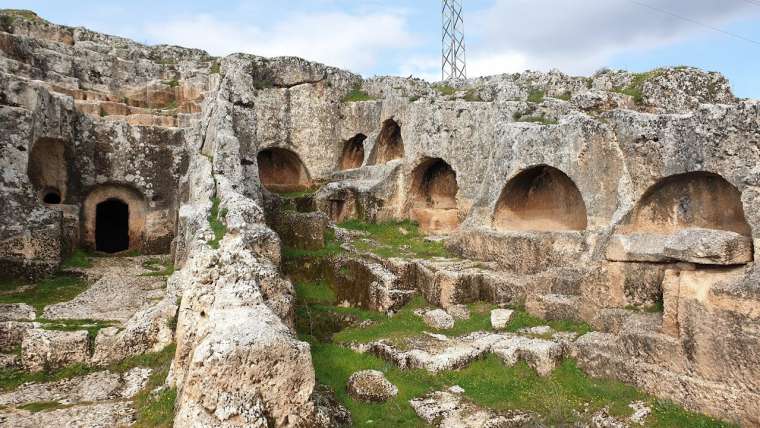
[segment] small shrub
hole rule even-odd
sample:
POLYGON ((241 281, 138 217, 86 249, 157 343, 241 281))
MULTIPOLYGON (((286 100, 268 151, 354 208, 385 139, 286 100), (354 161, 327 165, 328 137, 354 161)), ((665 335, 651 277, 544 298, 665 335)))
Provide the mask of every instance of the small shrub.
POLYGON ((221 66, 219 62, 214 62, 211 66, 209 72, 209 74, 220 74, 221 66))
POLYGON ((343 97, 342 101, 347 103, 354 102, 370 101, 375 99, 362 89, 361 84, 357 84, 352 88, 350 92, 343 97))
POLYGON ((439 84, 432 87, 441 95, 446 96, 450 96, 454 95, 457 91, 457 89, 450 86, 446 84, 439 84))
POLYGON ((416 96, 413 96, 409 97, 409 102, 413 102, 412 103, 417 101, 422 97, 414 95, 416 96))
POLYGON ((256 79, 253 81, 253 85, 255 89, 260 90, 269 89, 274 87, 274 83, 270 80, 266 79, 256 79))
POLYGON ((545 125, 554 125, 558 124, 558 121, 547 117, 543 114, 537 115, 524 115, 517 113, 513 114, 513 119, 517 122, 522 122, 535 123, 545 125))
POLYGON ((545 97, 545 91, 540 89, 531 89, 529 92, 528 96, 527 101, 533 103, 542 103, 545 97))
POLYGON ((463 98, 465 101, 472 102, 482 102, 484 101, 477 91, 477 90, 473 89, 469 89, 463 98))
POLYGON ((572 93, 569 91, 565 91, 565 92, 557 97, 559 99, 566 101, 570 101, 572 97, 572 93))

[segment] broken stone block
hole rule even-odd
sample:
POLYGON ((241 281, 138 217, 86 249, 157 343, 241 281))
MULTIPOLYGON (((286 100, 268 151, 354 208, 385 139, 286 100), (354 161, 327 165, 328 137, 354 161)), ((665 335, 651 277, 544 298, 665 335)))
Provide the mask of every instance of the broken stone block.
POLYGON ((498 330, 505 329, 510 321, 514 313, 514 310, 502 309, 495 309, 491 311, 491 324, 494 329, 498 330))
POLYGON ((387 380, 382 372, 374 370, 366 370, 352 374, 347 383, 347 391, 353 398, 364 401, 377 402, 383 402, 397 395, 398 393, 398 388, 387 380))
POLYGON ((29 371, 36 372, 44 370, 61 368, 70 364, 87 362, 90 357, 88 331, 75 331, 71 332, 61 331, 53 331, 38 329, 26 330, 23 338, 21 359, 23 367, 29 371))
POLYGON ((531 367, 535 369, 540 376, 547 376, 553 371, 564 356, 564 351, 562 345, 554 341, 517 336, 514 336, 506 338, 493 346, 492 351, 502 359, 507 366, 512 366, 519 361, 524 361, 531 367))
POLYGON ((664 246, 664 255, 677 260, 699 264, 718 265, 728 265, 745 264, 753 261, 753 246, 751 238, 730 231, 695 228, 681 230, 669 237, 664 246))
POLYGON ((21 344, 25 333, 28 330, 38 327, 39 324, 26 322, 8 321, 4 322, 0 322, 0 352, 10 353, 15 351, 17 347, 21 344))
POLYGON ((671 259, 664 254, 665 245, 668 239, 667 235, 654 234, 648 233, 639 233, 626 235, 616 234, 611 237, 606 250, 606 257, 608 261, 631 262, 665 262, 671 259))
POLYGON ((445 311, 440 309, 437 309, 426 312, 423 316, 423 319, 426 325, 432 328, 442 330, 453 328, 455 323, 454 318, 445 311))
POLYGON ((22 303, 16 303, 14 304, 0 304, 0 322, 9 321, 34 321, 36 317, 36 313, 33 307, 22 303))
POLYGON ((453 387, 446 391, 436 391, 419 398, 411 400, 410 404, 418 416, 431 425, 441 427, 476 428, 487 427, 512 427, 533 426, 534 417, 531 413, 517 411, 505 412, 497 412, 479 406, 465 399, 461 394, 463 390, 457 387, 453 387))

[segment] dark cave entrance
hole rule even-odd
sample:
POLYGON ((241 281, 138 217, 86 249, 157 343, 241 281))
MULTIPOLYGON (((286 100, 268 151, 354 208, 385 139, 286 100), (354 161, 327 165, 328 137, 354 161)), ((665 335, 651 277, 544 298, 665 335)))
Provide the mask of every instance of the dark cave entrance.
POLYGON ((49 188, 44 191, 42 199, 43 199, 43 203, 50 205, 57 205, 62 203, 62 198, 60 192, 56 189, 49 188))
POLYGON ((97 205, 96 210, 96 250, 112 254, 127 250, 129 247, 129 206, 125 203, 117 199, 109 199, 97 205))

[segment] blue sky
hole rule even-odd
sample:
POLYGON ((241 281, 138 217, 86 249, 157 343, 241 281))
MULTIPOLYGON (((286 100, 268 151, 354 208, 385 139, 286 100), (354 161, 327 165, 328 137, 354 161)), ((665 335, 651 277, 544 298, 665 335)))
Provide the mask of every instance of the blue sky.
MULTIPOLYGON (((587 75, 602 67, 620 68, 642 71, 665 65, 691 65, 725 74, 731 81, 736 94, 741 97, 760 98, 760 0, 464 0, 469 76, 556 68, 571 74, 587 75)), ((127 1, 85 0, 66 2, 55 0, 0 0, 0 7, 32 9, 50 21, 128 37, 147 44, 167 43, 200 48, 218 56, 238 51, 268 56, 295 55, 352 70, 366 76, 386 74, 411 75, 437 81, 440 75, 440 0, 282 0, 278 2, 260 0, 186 1, 136 0, 127 1)))

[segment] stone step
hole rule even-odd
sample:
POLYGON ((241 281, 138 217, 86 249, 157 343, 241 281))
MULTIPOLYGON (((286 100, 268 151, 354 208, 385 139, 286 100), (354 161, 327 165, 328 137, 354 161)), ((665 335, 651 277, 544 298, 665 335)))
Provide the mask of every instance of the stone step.
POLYGON ((532 315, 547 320, 563 320, 580 322, 583 321, 579 311, 580 305, 580 300, 579 296, 559 294, 539 294, 529 296, 526 302, 526 309, 532 315))

